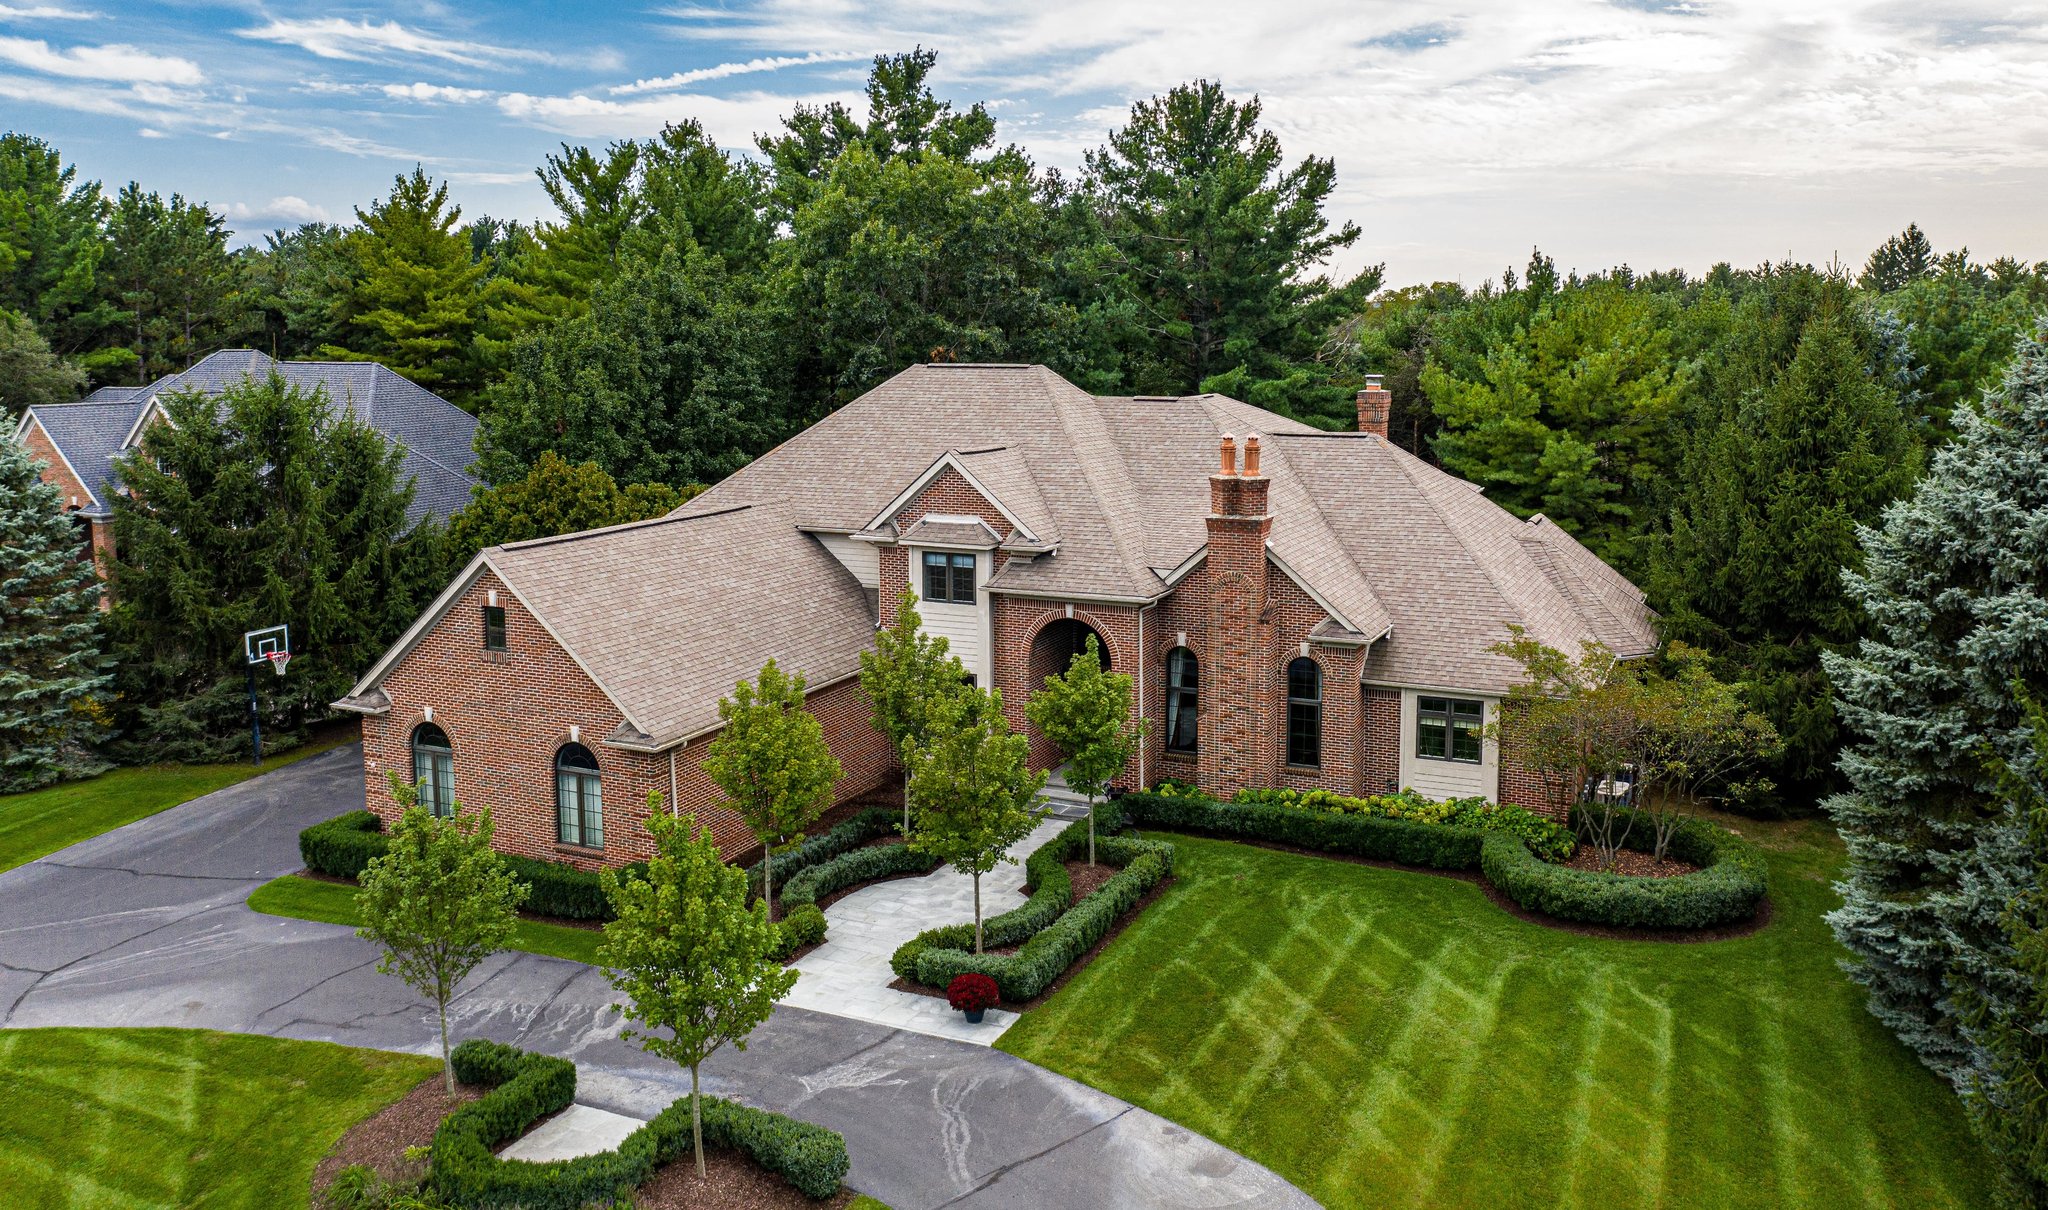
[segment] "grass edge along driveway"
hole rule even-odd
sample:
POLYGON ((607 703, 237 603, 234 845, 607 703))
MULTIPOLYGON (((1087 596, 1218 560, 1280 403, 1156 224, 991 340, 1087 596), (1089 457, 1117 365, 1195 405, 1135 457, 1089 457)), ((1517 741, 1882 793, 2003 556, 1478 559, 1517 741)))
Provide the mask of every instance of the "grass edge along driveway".
POLYGON ((0 1031, 0 1080, 9 1090, 0 1122, 0 1184, 11 1206, 246 1207, 256 1210, 308 1204, 313 1167, 350 1126, 396 1101, 441 1067, 438 1059, 251 1035, 175 1029, 37 1029, 0 1031))
POLYGON ((356 740, 353 726, 315 734, 302 746, 267 758, 260 767, 252 763, 121 767, 93 777, 0 797, 0 873, 223 788, 356 740))
MULTIPOLYGON (((363 923, 356 904, 357 887, 290 874, 273 880, 254 890, 248 901, 249 908, 261 913, 356 927, 363 923)), ((521 918, 505 948, 594 965, 602 931, 521 918)))
POLYGON ((1005 1033, 997 1047, 1135 1103, 1264 1163, 1329 1206, 1637 1207, 1662 1205, 1959 1207, 1988 1205, 1987 1167, 1955 1097, 1875 1021, 1836 961, 1844 955, 1820 916, 1839 902, 1828 885, 1841 863, 1841 843, 1818 822, 1742 826, 1768 850, 1775 919, 1753 936, 1697 945, 1594 939, 1528 923, 1502 912, 1473 883, 1177 835, 1176 883, 1068 986, 1005 1033))

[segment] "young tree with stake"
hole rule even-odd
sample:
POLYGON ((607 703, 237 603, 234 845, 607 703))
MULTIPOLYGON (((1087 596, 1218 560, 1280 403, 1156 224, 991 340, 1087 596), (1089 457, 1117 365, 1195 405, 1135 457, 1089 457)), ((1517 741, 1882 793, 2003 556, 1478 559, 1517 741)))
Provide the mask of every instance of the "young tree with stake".
POLYGON ((1097 638, 1090 634, 1084 651, 1076 655, 1066 673, 1047 677, 1043 688, 1033 694, 1026 707, 1029 720, 1059 751, 1065 760, 1063 775, 1068 785, 1088 797, 1088 862, 1095 865, 1095 804, 1144 740, 1148 721, 1132 713, 1132 677, 1103 670, 1097 638))
POLYGON ((741 816, 764 845, 763 897, 772 918, 774 911, 772 862, 775 854, 803 840, 803 829, 814 823, 827 806, 843 769, 824 740, 819 721, 804 708, 805 677, 784 673, 771 657, 754 683, 738 682, 731 698, 720 699, 719 713, 723 726, 701 767, 729 798, 728 806, 741 816))
POLYGON ((377 970, 397 976, 437 1006, 446 1092, 454 1093, 454 1075, 449 1059, 447 1007, 461 981, 485 958, 503 948, 516 924, 516 912, 529 890, 513 877, 491 848, 493 826, 488 808, 467 814, 457 803, 452 817, 438 818, 417 804, 417 790, 390 774, 392 792, 404 813, 389 835, 388 852, 371 860, 362 875, 357 903, 364 922, 357 934, 386 948, 377 970))
POLYGON ((674 1061, 690 1070, 693 1142, 699 1176, 705 1173, 699 1080, 700 1064, 728 1042, 743 1052, 747 1038, 796 982, 798 972, 784 968, 775 956, 781 946, 781 930, 769 918, 766 902, 749 905, 746 873, 722 860, 708 831, 697 827, 694 816, 672 816, 660 811, 660 794, 650 794, 647 824, 657 850, 644 878, 622 880, 610 869, 603 873, 603 885, 616 917, 606 925, 597 958, 612 986, 627 998, 619 1007, 635 1026, 620 1034, 655 1055, 674 1061))
POLYGON ((860 653, 860 684, 872 707, 874 727, 894 745, 906 774, 903 832, 907 838, 911 830, 910 751, 931 736, 934 713, 967 690, 965 668, 948 653, 948 640, 924 632, 912 592, 907 586, 900 596, 893 626, 877 634, 874 651, 860 653))
POLYGON ((907 789, 921 804, 918 830, 907 841, 914 850, 937 857, 974 880, 975 953, 983 952, 980 877, 1007 860, 1006 849, 1029 835, 1041 816, 1032 806, 1047 774, 1028 771, 1028 737, 1011 733, 1002 714, 999 692, 970 688, 943 701, 932 722, 932 735, 911 748, 907 789))

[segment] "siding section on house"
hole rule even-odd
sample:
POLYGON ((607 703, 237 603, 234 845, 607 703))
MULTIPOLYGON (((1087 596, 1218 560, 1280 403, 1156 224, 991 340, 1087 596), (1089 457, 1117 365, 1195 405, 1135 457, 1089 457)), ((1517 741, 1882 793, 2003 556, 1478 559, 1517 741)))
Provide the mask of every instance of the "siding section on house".
MULTIPOLYGON (((1437 691, 1402 690, 1399 740, 1401 785, 1438 799, 1479 796, 1499 801, 1499 744, 1491 737, 1482 742, 1482 760, 1478 764, 1420 757, 1416 751, 1418 697, 1440 695, 1437 691)), ((1498 722, 1499 704, 1496 699, 1480 699, 1484 706, 1484 722, 1491 724, 1498 722)), ((1471 695, 1451 693, 1451 697, 1473 700, 1471 695)))

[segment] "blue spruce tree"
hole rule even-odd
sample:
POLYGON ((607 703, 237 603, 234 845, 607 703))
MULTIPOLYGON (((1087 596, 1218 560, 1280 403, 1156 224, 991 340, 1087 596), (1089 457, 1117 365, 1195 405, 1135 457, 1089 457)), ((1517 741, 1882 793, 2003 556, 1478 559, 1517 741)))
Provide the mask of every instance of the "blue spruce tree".
POLYGON ((1986 1054, 1962 1023, 1964 1000, 2014 1012, 2029 991, 1999 917, 2032 876, 2024 822, 2000 791, 2000 765, 2025 776, 2035 760, 2028 720, 2014 685, 2037 699, 2048 697, 2048 350, 2038 338, 2023 342, 1998 392, 1956 414, 1957 440, 1941 450, 1913 494, 1887 508, 1881 529, 1862 531, 1865 569, 1845 579, 1871 626, 1855 654, 1826 657, 1841 720, 1856 739, 1840 760, 1851 789, 1826 803, 1849 848, 1843 906, 1828 917, 1835 934, 1856 956, 1850 973, 1869 989, 1870 1009, 1933 1069, 1966 1087, 1986 1065, 1986 1054))
POLYGON ((45 786, 65 774, 94 771, 83 745, 96 727, 93 709, 110 678, 102 672, 99 627, 100 587, 81 535, 63 511, 61 492, 42 480, 25 446, 10 437, 0 437, 0 794, 45 786))

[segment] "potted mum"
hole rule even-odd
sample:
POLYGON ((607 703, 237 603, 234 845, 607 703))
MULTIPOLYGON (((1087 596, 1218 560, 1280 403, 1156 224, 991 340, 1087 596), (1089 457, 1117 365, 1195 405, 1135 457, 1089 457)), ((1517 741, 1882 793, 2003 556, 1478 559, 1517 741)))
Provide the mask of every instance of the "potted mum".
POLYGON ((993 978, 984 974, 970 972, 955 976, 948 984, 947 995, 951 1007, 964 1013, 966 1021, 972 1025, 982 1022, 986 1009, 995 1005, 1000 999, 998 986, 993 978))

